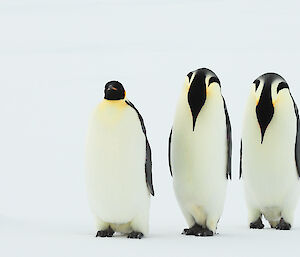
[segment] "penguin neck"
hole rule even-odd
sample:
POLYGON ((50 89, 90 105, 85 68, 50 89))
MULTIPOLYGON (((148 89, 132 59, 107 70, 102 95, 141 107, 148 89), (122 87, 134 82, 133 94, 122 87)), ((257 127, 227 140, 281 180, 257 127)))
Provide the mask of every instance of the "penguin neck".
POLYGON ((125 99, 115 100, 111 100, 103 99, 103 100, 100 104, 100 108, 111 109, 115 109, 117 110, 125 108, 128 105, 125 103, 125 99))
POLYGON ((197 119, 198 116, 202 108, 205 103, 206 99, 206 88, 205 81, 201 81, 201 82, 194 85, 192 84, 189 90, 188 95, 188 101, 192 116, 193 122, 193 131, 194 131, 197 119))
POLYGON ((125 99, 113 100, 103 99, 102 103, 103 102, 105 104, 115 106, 125 104, 125 99))
POLYGON ((256 107, 256 114, 258 122, 260 127, 261 133, 261 143, 262 145, 263 141, 266 130, 272 119, 274 114, 274 107, 272 101, 271 89, 271 85, 272 84, 268 83, 264 85, 259 101, 256 107))

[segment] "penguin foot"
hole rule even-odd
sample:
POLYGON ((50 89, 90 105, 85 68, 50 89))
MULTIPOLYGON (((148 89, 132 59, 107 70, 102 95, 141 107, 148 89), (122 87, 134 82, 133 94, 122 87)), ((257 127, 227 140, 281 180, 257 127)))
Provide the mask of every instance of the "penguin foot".
POLYGON ((201 233, 200 236, 203 237, 213 236, 214 235, 213 231, 209 230, 208 228, 204 228, 201 233))
POLYGON ((184 229, 182 233, 182 234, 187 235, 189 235, 200 236, 203 230, 203 227, 201 225, 197 224, 196 224, 190 228, 184 229))
POLYGON ((143 233, 134 231, 130 232, 132 233, 129 233, 127 237, 130 238, 136 239, 140 239, 144 236, 143 233))
POLYGON ((277 226, 276 227, 277 230, 290 230, 291 228, 291 224, 290 224, 286 222, 285 221, 282 217, 281 219, 277 226))
POLYGON ((96 237, 112 237, 114 233, 114 232, 109 226, 109 228, 105 230, 101 230, 97 232, 96 237))
POLYGON ((250 223, 250 228, 253 229, 262 229, 264 228, 264 224, 263 224, 260 216, 256 221, 250 223))

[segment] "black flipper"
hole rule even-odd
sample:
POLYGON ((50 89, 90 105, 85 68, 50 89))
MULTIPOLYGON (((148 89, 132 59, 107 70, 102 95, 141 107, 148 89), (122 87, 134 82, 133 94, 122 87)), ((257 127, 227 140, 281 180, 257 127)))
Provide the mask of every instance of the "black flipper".
POLYGON ((146 130, 142 116, 140 114, 133 104, 130 101, 126 100, 125 102, 136 111, 137 114, 141 124, 142 129, 146 139, 146 152, 145 169, 146 181, 148 189, 150 193, 150 194, 154 196, 154 192, 152 178, 152 161, 150 144, 149 144, 146 133, 146 130))
POLYGON ((171 163, 171 142, 172 132, 172 128, 170 134, 169 138, 168 153, 169 168, 170 170, 171 176, 173 176, 172 172, 171 163))
POLYGON ((241 139, 240 152, 240 168, 239 179, 241 179, 242 173, 242 141, 241 139))
POLYGON ((300 129, 299 112, 297 106, 292 96, 293 95, 291 95, 294 105, 295 112, 297 121, 297 131, 296 135, 295 150, 295 158, 297 170, 298 175, 300 178, 300 129))
POLYGON ((224 97, 223 98, 224 108, 226 120, 226 124, 227 140, 227 157, 226 174, 226 178, 229 179, 227 178, 231 179, 231 168, 232 150, 232 138, 231 125, 228 113, 227 108, 224 97))

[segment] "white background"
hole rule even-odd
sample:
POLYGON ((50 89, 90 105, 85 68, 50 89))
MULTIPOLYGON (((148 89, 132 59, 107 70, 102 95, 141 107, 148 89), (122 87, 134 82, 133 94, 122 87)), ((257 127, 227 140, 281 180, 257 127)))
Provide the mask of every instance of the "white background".
POLYGON ((202 256, 299 256, 300 224, 300 209, 296 212, 293 230, 287 232, 267 229, 260 231, 249 231, 242 184, 238 179, 239 148, 241 125, 244 105, 252 81, 263 73, 271 71, 278 72, 287 80, 296 101, 300 104, 299 48, 300 44, 299 30, 300 26, 299 5, 296 1, 250 1, 142 0, 86 0, 43 0, 1 0, 0 5, 0 217, 0 256, 9 256, 202 256), (128 97, 143 115, 153 153, 153 176, 156 196, 152 199, 150 235, 142 240, 131 240, 121 237, 107 239, 95 238, 94 222, 89 210, 85 189, 84 162, 84 145, 89 113, 103 97, 103 87, 108 80, 119 80, 125 87, 128 97), (219 224, 218 235, 213 238, 184 237, 179 234, 186 225, 175 199, 167 159, 167 143, 177 101, 186 73, 201 67, 210 68, 219 76, 233 127, 233 180, 228 183, 227 198, 223 215, 219 224))

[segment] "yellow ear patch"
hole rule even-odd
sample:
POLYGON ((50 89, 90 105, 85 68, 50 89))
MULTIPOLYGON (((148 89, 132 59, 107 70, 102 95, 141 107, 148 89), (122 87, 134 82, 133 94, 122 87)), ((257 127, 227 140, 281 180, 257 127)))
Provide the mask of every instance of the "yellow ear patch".
POLYGON ((220 94, 221 90, 220 92, 220 87, 218 83, 214 82, 213 82, 207 87, 206 88, 206 96, 209 97, 213 97, 220 94))

